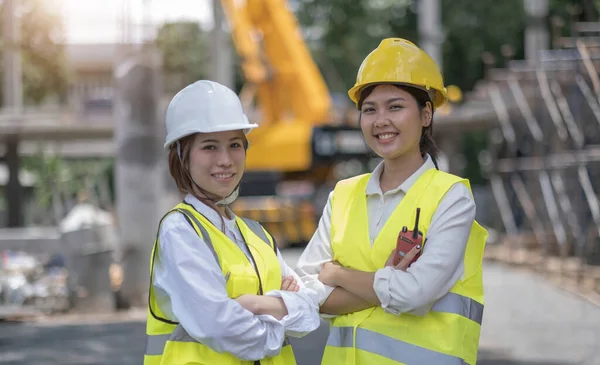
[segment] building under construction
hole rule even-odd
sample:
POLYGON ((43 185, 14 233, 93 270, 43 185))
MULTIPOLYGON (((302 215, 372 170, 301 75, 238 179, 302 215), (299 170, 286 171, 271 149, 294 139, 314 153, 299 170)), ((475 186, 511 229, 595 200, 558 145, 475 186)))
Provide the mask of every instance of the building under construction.
POLYGON ((488 257, 532 267, 586 293, 600 293, 600 204, 600 79, 600 23, 575 23, 569 37, 561 37, 554 40, 555 49, 539 51, 539 62, 533 64, 523 61, 511 61, 505 69, 490 69, 480 89, 497 115, 497 123, 490 128, 488 151, 480 160, 498 209, 497 229, 505 235, 499 244, 488 247, 488 257))

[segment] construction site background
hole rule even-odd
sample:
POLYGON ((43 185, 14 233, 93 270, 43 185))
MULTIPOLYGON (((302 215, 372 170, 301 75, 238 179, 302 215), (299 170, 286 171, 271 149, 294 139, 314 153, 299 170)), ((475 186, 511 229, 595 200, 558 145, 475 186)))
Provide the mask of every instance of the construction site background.
MULTIPOLYGON (((161 1, 108 1, 103 5, 114 12, 73 1, 7 0, 0 2, 2 30, 2 81, 0 195, 0 333, 23 330, 22 324, 62 326, 76 320, 84 335, 76 341, 100 341, 86 326, 97 328, 110 319, 132 316, 132 327, 117 329, 143 338, 143 310, 147 297, 149 255, 160 217, 180 199, 168 173, 164 140, 164 112, 171 97, 182 87, 202 77, 218 81, 239 91, 249 117, 265 131, 252 136, 248 170, 240 198, 232 205, 235 213, 260 221, 274 236, 290 264, 312 236, 329 192, 340 179, 370 171, 378 161, 368 150, 357 126, 357 113, 345 94, 363 57, 382 37, 401 36, 413 40, 443 66, 451 102, 435 113, 435 135, 442 152, 441 169, 470 178, 477 207, 477 220, 491 232, 485 253, 488 317, 483 326, 482 364, 548 364, 542 354, 525 355, 527 346, 516 344, 516 318, 528 319, 523 313, 562 313, 575 303, 548 288, 561 289, 585 303, 590 327, 579 317, 564 315, 562 323, 574 327, 572 339, 541 339, 542 330, 528 332, 519 338, 538 352, 556 342, 577 347, 578 355, 555 364, 600 364, 600 351, 583 344, 600 342, 600 60, 600 4, 596 1, 515 0, 504 3, 430 0, 393 2, 344 1, 254 1, 266 16, 248 23, 252 9, 231 0, 173 1, 169 8, 161 1), (265 34, 274 19, 286 19, 276 38, 265 34), (272 46, 292 42, 307 53, 298 55, 284 47, 275 53, 272 46), (493 343, 502 343, 513 356, 494 358, 493 343), (322 105, 297 103, 322 94, 322 105), (279 95, 279 105, 267 105, 265 95, 279 95), (87 33, 68 28, 69 23, 86 25, 87 33), (93 40, 102 33, 115 35, 101 40, 93 40), (299 89, 287 95, 286 90, 296 83, 299 89), (89 33, 91 38, 68 41, 89 33), (316 111, 302 116, 303 108, 316 111)), ((18 347, 0 334, 0 363, 43 363, 43 357, 3 357, 1 351, 28 352, 25 343, 47 330, 24 330, 18 347)), ((326 328, 302 346, 319 346, 326 328)), ((69 363, 57 355, 46 363, 69 363)), ((132 363, 143 348, 129 353, 132 363)))

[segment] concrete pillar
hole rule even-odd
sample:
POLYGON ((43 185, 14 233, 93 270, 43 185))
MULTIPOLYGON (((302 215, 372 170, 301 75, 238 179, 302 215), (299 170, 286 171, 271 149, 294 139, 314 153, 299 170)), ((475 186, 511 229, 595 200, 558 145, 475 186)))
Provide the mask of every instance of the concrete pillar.
POLYGON ((231 38, 226 29, 227 22, 225 18, 225 15, 219 0, 212 0, 214 25, 211 34, 210 48, 211 59, 211 63, 209 79, 220 83, 232 89, 235 87, 235 79, 233 70, 231 38))
POLYGON ((123 294, 133 306, 146 304, 149 279, 148 263, 155 238, 158 222, 164 213, 162 201, 164 197, 166 154, 162 147, 164 138, 164 117, 160 100, 162 92, 161 57, 158 51, 150 46, 145 46, 138 52, 125 58, 115 69, 115 75, 117 86, 115 135, 117 150, 115 177, 116 195, 116 210, 123 269, 123 294))
POLYGON ((440 0, 420 0, 418 3, 418 19, 419 45, 438 65, 441 70, 443 69, 441 44, 443 43, 443 36, 441 28, 441 13, 440 0))
POLYGON ((546 19, 548 15, 548 0, 524 0, 524 5, 528 20, 525 32, 525 58, 531 65, 535 65, 540 62, 539 51, 549 49, 550 43, 550 39, 549 30, 546 24, 546 19))
POLYGON ((20 163, 20 159, 18 151, 19 141, 15 138, 9 138, 5 140, 6 150, 5 160, 8 168, 9 177, 5 192, 5 197, 8 209, 7 226, 10 227, 20 227, 24 226, 24 199, 23 189, 20 183, 19 177, 20 163))
MULTIPOLYGON (((20 21, 16 11, 19 0, 4 0, 2 4, 4 13, 3 20, 3 69, 3 109, 14 112, 17 117, 22 111, 23 103, 21 58, 20 45, 21 40, 20 21)), ((24 225, 23 204, 24 206, 22 187, 19 180, 20 160, 18 153, 19 140, 15 137, 6 140, 6 161, 9 172, 9 180, 5 190, 5 199, 7 204, 8 219, 6 224, 10 227, 19 227, 24 225)))

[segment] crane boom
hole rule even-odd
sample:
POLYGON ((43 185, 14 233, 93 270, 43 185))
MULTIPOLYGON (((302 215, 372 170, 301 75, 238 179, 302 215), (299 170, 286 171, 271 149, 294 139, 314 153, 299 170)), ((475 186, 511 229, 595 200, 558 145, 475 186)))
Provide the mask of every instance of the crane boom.
POLYGON ((331 99, 327 86, 304 41, 296 19, 284 0, 221 0, 225 14, 228 19, 236 51, 241 59, 241 67, 246 83, 241 94, 244 104, 249 104, 248 95, 257 103, 260 127, 249 135, 250 142, 253 147, 248 156, 247 166, 248 170, 303 171, 310 169, 312 128, 328 122, 331 105, 331 99), (273 155, 272 150, 278 151, 273 155))

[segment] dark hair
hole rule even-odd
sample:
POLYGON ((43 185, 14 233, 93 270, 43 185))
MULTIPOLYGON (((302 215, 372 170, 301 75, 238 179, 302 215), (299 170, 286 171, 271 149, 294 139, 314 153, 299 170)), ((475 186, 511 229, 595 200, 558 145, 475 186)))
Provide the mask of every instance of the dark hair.
MULTIPOLYGON (((217 212, 221 220, 223 233, 225 230, 225 223, 223 218, 216 207, 215 201, 209 197, 211 194, 194 182, 189 171, 189 156, 196 134, 192 134, 182 138, 179 141, 180 146, 181 160, 178 153, 177 143, 173 143, 169 148, 168 159, 169 172, 174 180, 181 195, 191 194, 199 200, 204 203, 217 212), (200 193, 205 196, 197 194, 200 193)), ((247 150, 248 142, 244 137, 243 145, 247 150)))
MULTIPOLYGON (((414 87, 396 84, 392 84, 396 87, 408 93, 414 97, 421 112, 426 107, 427 103, 430 103, 432 107, 432 120, 428 127, 423 127, 422 130, 420 142, 420 151, 422 155, 429 154, 437 168, 438 157, 440 152, 433 137, 433 103, 427 91, 414 87)), ((358 109, 360 110, 364 101, 373 91, 377 85, 370 85, 361 92, 358 104, 358 109)))

